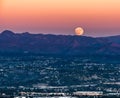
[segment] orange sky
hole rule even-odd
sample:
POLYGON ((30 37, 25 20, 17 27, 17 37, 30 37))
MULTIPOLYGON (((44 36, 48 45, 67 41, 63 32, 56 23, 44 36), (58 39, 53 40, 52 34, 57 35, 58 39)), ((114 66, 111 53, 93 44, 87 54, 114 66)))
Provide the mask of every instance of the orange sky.
POLYGON ((78 26, 82 26, 83 27, 85 31, 85 35, 98 36, 103 36, 116 34, 120 34, 120 0, 0 0, 0 31, 5 30, 3 29, 8 29, 12 30, 16 32, 25 32, 27 31, 33 33, 46 33, 65 34, 74 34, 74 28, 78 26))

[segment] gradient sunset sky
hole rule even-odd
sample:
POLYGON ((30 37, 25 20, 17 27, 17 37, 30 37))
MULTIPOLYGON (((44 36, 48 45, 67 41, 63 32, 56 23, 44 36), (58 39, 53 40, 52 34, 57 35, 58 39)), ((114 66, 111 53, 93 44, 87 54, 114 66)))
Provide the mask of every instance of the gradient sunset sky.
POLYGON ((79 26, 84 28, 85 34, 83 35, 88 36, 104 36, 119 35, 120 33, 120 0, 0 0, 0 32, 7 29, 16 32, 20 33, 21 32, 40 33, 44 33, 61 34, 74 34, 74 29, 79 26))

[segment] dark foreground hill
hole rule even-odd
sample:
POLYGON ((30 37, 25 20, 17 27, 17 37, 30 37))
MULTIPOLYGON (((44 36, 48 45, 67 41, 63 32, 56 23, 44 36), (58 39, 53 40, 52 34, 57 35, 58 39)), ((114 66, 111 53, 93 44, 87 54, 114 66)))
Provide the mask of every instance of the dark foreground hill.
POLYGON ((45 54, 70 55, 94 55, 98 54, 103 55, 120 55, 120 36, 102 37, 95 38, 91 37, 81 36, 63 35, 52 35, 48 34, 46 35, 40 34, 36 34, 24 33, 20 34, 14 33, 11 31, 5 30, 7 31, 3 31, 0 35, 0 53, 30 53, 41 54, 45 54))

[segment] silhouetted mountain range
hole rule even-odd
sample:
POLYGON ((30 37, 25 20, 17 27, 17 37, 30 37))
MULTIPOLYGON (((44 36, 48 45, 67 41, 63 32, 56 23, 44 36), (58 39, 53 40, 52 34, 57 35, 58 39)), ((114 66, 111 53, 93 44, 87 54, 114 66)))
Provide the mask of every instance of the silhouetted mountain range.
POLYGON ((107 55, 120 55, 120 35, 116 36, 104 37, 97 37, 97 38, 82 36, 62 35, 58 35, 46 34, 47 35, 41 34, 31 34, 27 32, 20 34, 11 32, 13 31, 5 30, 7 31, 3 31, 0 35, 0 53, 27 53, 44 54, 52 54, 69 55, 87 55, 100 54, 107 55))

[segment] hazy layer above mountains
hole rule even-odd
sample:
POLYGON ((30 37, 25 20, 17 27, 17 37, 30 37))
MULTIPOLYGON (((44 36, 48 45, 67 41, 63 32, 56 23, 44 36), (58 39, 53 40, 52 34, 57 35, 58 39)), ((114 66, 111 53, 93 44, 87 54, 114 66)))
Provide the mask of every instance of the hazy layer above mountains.
POLYGON ((105 55, 120 55, 120 36, 118 35, 119 36, 101 37, 95 38, 91 37, 81 36, 61 35, 54 35, 46 34, 48 35, 38 34, 31 34, 26 32, 21 34, 13 33, 12 31, 6 30, 7 31, 3 31, 0 35, 0 53, 26 53, 45 54, 49 54, 66 55, 92 55, 96 54, 105 55))

